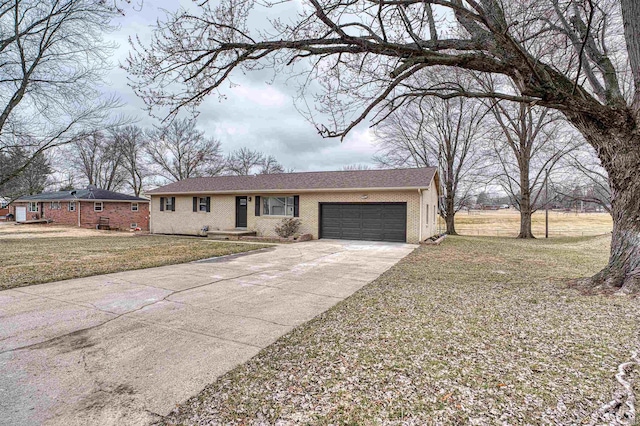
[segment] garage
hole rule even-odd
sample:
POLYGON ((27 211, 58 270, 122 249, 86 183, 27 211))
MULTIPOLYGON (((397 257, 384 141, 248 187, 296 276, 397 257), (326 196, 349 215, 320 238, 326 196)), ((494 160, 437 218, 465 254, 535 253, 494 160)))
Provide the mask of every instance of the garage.
POLYGON ((319 234, 320 238, 358 240, 400 242, 406 242, 407 203, 320 203, 320 225, 319 234))

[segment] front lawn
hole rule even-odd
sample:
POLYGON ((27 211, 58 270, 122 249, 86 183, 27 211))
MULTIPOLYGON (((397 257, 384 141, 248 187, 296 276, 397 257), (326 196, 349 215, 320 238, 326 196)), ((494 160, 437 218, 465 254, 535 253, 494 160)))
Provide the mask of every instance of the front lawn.
POLYGON ((612 399, 618 387, 615 377, 618 365, 631 359, 632 351, 638 348, 639 299, 605 295, 589 296, 566 286, 568 279, 593 274, 606 263, 609 237, 525 241, 513 239, 450 237, 440 246, 427 246, 419 248, 377 280, 312 321, 292 331, 248 362, 223 376, 175 410, 165 421, 170 424, 416 424, 443 425, 468 424, 488 425, 521 424, 589 424, 593 413, 612 399))
POLYGON ((8 239, 2 241, 0 245, 0 290, 47 282, 179 263, 249 251, 265 247, 264 245, 215 242, 190 238, 182 238, 155 236, 142 236, 138 237, 126 236, 111 236, 107 237, 92 236, 88 237, 72 237, 8 239))

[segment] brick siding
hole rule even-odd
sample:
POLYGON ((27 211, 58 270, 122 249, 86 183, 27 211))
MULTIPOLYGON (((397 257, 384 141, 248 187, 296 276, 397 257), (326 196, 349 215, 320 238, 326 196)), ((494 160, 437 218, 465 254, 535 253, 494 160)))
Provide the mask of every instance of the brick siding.
MULTIPOLYGON (((54 224, 78 226, 78 208, 80 208, 80 226, 84 228, 95 228, 99 221, 99 217, 108 217, 110 227, 125 230, 130 229, 131 224, 135 223, 143 230, 149 230, 149 203, 143 202, 138 202, 138 212, 131 211, 131 202, 111 202, 107 201, 103 202, 103 212, 94 212, 94 202, 90 201, 84 201, 76 202, 76 211, 69 211, 69 201, 60 201, 60 209, 51 209, 51 202, 39 202, 39 210, 37 214, 37 218, 47 219, 51 219, 54 224), (44 203, 44 213, 42 208, 44 203)), ((28 208, 28 203, 24 202, 13 203, 12 211, 14 215, 16 206, 23 206, 28 208)), ((36 213, 27 211, 27 220, 31 220, 36 213)))
MULTIPOLYGON (((434 190, 428 190, 421 194, 417 191, 365 191, 358 192, 333 192, 285 194, 261 194, 249 195, 247 222, 247 228, 262 236, 272 237, 276 235, 274 229, 282 217, 270 216, 255 216, 255 196, 288 196, 299 195, 299 204, 301 227, 300 232, 312 234, 314 239, 318 239, 319 223, 319 203, 328 202, 407 202, 407 243, 418 243, 420 239, 420 227, 424 228, 422 238, 424 240, 435 233, 435 225, 421 222, 420 208, 423 197, 428 197, 429 203, 438 198, 434 190)), ((160 196, 153 195, 151 203, 151 233, 198 235, 204 226, 208 226, 210 230, 234 229, 235 225, 235 195, 213 195, 201 194, 198 196, 211 196, 211 212, 193 212, 192 201, 193 195, 176 195, 176 211, 160 211, 160 196)))

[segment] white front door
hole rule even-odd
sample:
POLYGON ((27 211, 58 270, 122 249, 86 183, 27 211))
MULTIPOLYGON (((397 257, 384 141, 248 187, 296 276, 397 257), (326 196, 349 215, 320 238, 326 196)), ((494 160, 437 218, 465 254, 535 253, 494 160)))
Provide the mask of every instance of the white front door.
POLYGON ((16 220, 17 222, 21 222, 26 221, 26 207, 16 207, 16 220))

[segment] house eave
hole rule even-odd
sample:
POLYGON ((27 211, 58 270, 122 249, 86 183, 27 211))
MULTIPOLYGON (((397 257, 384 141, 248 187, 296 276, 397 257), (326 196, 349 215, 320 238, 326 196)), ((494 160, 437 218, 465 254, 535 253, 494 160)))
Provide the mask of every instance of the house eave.
POLYGON ((95 199, 73 198, 68 199, 16 199, 11 203, 17 203, 40 202, 97 202, 134 203, 149 203, 151 200, 123 200, 101 199, 95 199))
POLYGON ((197 195, 201 194, 222 195, 231 195, 236 194, 251 195, 272 194, 311 193, 334 192, 384 192, 410 191, 421 190, 426 190, 430 187, 428 186, 410 187, 395 187, 343 188, 329 188, 307 189, 259 189, 245 190, 205 191, 185 191, 161 192, 147 193, 152 197, 156 196, 175 195, 197 195))

